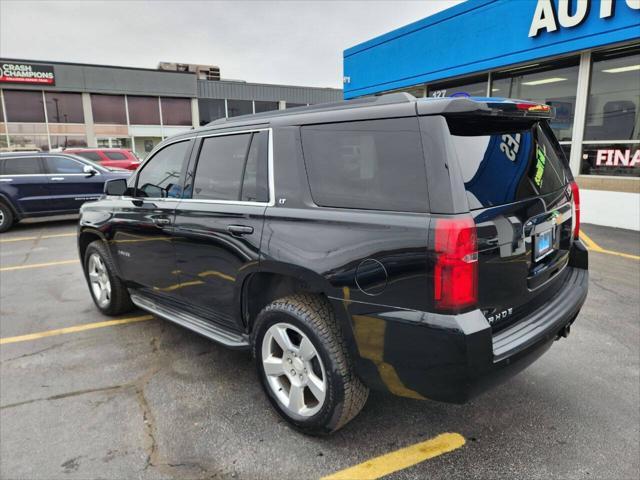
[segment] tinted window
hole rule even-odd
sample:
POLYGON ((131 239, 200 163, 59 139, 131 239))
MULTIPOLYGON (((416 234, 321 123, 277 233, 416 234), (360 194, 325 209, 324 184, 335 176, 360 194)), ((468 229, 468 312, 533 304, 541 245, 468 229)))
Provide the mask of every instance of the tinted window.
POLYGON ((251 114, 253 113, 253 106, 251 101, 245 100, 227 100, 228 116, 231 117, 242 115, 251 114))
POLYGON ((47 170, 49 173, 60 174, 70 174, 83 173, 84 164, 72 159, 65 157, 51 156, 53 157, 46 157, 45 160, 47 170))
POLYGON ((9 122, 45 122, 44 107, 43 103, 42 92, 38 91, 27 91, 5 90, 3 91, 7 120, 9 122))
POLYGON ((304 103, 300 103, 286 102, 286 108, 294 108, 307 106, 308 105, 304 103))
POLYGON ((120 152, 115 152, 107 151, 103 153, 107 156, 106 157, 112 160, 126 160, 128 157, 124 154, 120 152))
POLYGON ((549 127, 543 123, 521 123, 519 127, 515 120, 458 120, 448 119, 449 126, 471 208, 480 208, 511 203, 524 199, 546 194, 562 188, 568 182, 566 174, 567 164, 562 150, 549 127))
POLYGON ((425 162, 416 118, 404 119, 367 121, 302 127, 302 135, 304 153, 313 199, 319 205, 336 207, 398 211, 425 212, 427 200, 425 162))
POLYGON ((186 98, 161 98, 162 112, 162 121, 164 125, 190 126, 192 125, 191 112, 191 100, 186 98))
POLYGON ((225 117, 225 103, 224 99, 199 99, 198 101, 199 107, 200 125, 204 125, 212 121, 225 117))
POLYGON ((82 98, 80 93, 70 93, 46 92, 45 96, 48 120, 51 123, 84 123, 84 116, 82 104, 82 98))
POLYGON ((136 96, 127 96, 127 102, 129 113, 129 118, 130 124, 137 125, 160 125, 160 111, 158 99, 157 97, 136 96))
POLYGON ((267 131, 263 131, 254 134, 249 151, 244 172, 241 196, 241 200, 246 201, 250 201, 267 202, 269 199, 268 186, 268 139, 269 135, 267 131))
POLYGON ((102 161, 102 157, 96 152, 88 151, 82 151, 78 152, 73 153, 82 157, 93 161, 100 162, 102 161))
POLYGON ((3 162, 2 174, 7 175, 41 174, 42 173, 40 161, 37 157, 18 157, 16 158, 6 158, 3 162))
POLYGON ((157 153, 145 164, 138 177, 136 195, 142 197, 164 198, 167 197, 181 197, 181 189, 179 183, 182 165, 190 145, 190 141, 185 141, 172 144, 164 148, 157 153))
POLYGON ((204 139, 201 148, 194 180, 193 198, 224 200, 238 200, 240 195, 242 175, 252 134, 238 134, 236 135, 209 137, 204 139))
POLYGON ((278 110, 279 108, 279 102, 275 101, 276 102, 262 101, 256 101, 254 102, 255 108, 255 113, 259 113, 269 111, 278 110))
POLYGON ((91 99, 93 115, 95 123, 112 124, 126 124, 126 114, 124 96, 120 95, 91 94, 91 99))

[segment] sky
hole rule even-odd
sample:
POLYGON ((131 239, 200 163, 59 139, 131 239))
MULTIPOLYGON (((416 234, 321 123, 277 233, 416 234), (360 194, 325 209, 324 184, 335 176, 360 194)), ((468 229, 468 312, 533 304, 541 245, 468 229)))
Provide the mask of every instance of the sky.
POLYGON ((342 53, 344 49, 457 4, 461 0, 367 1, 206 1, 175 0, 135 1, 110 0, 56 1, 0 0, 0 57, 7 58, 72 62, 155 68, 159 61, 219 65, 223 78, 245 80, 250 82, 342 88, 342 53))

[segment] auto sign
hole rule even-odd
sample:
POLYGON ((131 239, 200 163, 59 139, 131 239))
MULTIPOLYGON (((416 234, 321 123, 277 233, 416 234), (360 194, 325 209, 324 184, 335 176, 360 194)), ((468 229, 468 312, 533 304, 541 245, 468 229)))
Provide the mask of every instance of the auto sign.
POLYGON ((40 65, 24 63, 13 63, 7 62, 5 63, 0 63, 0 83, 38 84, 55 85, 55 76, 53 66, 49 65, 40 65))

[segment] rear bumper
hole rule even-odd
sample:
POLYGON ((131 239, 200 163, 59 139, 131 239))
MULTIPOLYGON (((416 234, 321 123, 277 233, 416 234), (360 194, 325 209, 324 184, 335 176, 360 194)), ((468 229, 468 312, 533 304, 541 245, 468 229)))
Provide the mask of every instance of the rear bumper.
MULTIPOLYGON (((356 362, 358 373, 370 387, 389 391, 395 395, 457 403, 461 403, 520 372, 543 354, 566 328, 573 323, 586 299, 588 288, 588 269, 568 265, 563 284, 555 296, 532 314, 494 335, 486 318, 479 310, 460 315, 451 316, 409 311, 380 312, 352 316, 355 338, 360 356, 356 362)), ((586 267, 586 250, 583 263, 580 267, 586 267)))

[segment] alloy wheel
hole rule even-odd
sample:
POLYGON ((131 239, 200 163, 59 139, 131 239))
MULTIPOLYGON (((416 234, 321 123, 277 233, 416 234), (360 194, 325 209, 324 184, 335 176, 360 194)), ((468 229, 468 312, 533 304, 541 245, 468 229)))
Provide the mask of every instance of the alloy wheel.
POLYGON ((290 324, 282 322, 272 325, 265 334, 262 343, 262 363, 267 382, 272 391, 278 400, 290 413, 304 417, 309 417, 319 412, 324 403, 327 391, 327 378, 322 361, 315 347, 309 338, 298 328, 290 324))
POLYGON ((109 304, 111 300, 111 284, 104 261, 97 253, 93 253, 89 258, 87 269, 92 292, 97 302, 101 308, 106 308, 109 304))

